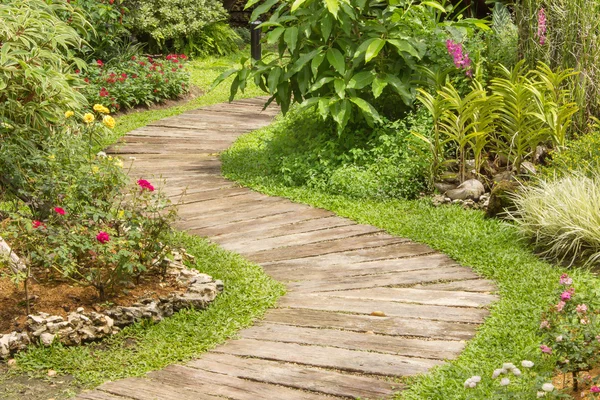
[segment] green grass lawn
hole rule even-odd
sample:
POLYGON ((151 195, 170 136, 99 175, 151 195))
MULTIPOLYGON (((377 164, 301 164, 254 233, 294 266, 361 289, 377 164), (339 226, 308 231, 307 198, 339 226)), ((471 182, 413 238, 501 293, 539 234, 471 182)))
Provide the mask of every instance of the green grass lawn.
MULTIPOLYGON (((279 154, 273 154, 268 144, 275 140, 284 142, 291 133, 288 125, 281 121, 271 126, 244 136, 222 155, 223 169, 226 176, 263 193, 290 198, 295 201, 327 209, 358 222, 379 227, 390 233, 424 243, 448 255, 463 265, 472 267, 477 273, 496 282, 501 299, 491 307, 491 315, 458 359, 413 380, 408 390, 397 397, 414 400, 435 399, 490 399, 495 398, 530 399, 537 376, 529 372, 508 387, 515 393, 506 397, 494 397, 500 382, 491 380, 492 370, 502 367, 502 363, 511 362, 519 366, 523 359, 535 361, 537 373, 550 374, 552 365, 540 359, 538 328, 542 311, 553 301, 552 292, 557 287, 560 274, 566 271, 536 257, 528 245, 522 242, 512 226, 495 219, 486 219, 482 212, 465 210, 457 206, 433 207, 428 199, 411 201, 399 199, 379 200, 359 199, 316 191, 312 188, 287 186, 277 170, 270 169, 279 154), (483 376, 482 382, 476 389, 464 390, 463 382, 473 375, 483 376)), ((568 271, 574 278, 579 290, 599 285, 599 281, 592 273, 582 270, 568 271)))

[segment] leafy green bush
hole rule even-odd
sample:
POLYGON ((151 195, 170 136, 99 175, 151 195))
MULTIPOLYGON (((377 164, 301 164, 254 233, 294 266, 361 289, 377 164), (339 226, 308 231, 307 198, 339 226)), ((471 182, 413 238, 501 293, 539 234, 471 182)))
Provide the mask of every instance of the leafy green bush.
MULTIPOLYGON (((392 104, 396 114, 388 117, 398 117, 414 102, 416 87, 415 78, 420 65, 431 63, 429 48, 445 52, 446 40, 453 39, 459 41, 475 32, 476 27, 487 27, 479 20, 463 19, 457 23, 448 18, 443 22, 439 22, 447 10, 436 1, 426 1, 419 4, 409 0, 390 3, 382 0, 369 1, 353 0, 347 1, 329 0, 325 2, 318 0, 290 1, 268 0, 255 8, 251 19, 256 20, 276 7, 268 20, 260 25, 265 33, 265 44, 278 44, 278 55, 255 62, 242 60, 241 67, 224 73, 216 83, 235 73, 231 91, 232 97, 240 90, 244 90, 248 81, 253 81, 276 100, 285 114, 293 102, 316 107, 323 118, 332 117, 341 132, 349 122, 367 121, 371 125, 381 119, 380 114, 385 105, 392 104)), ((246 7, 251 7, 259 1, 251 0, 246 7)), ((450 62, 446 53, 444 58, 450 62)))
POLYGON ((234 151, 228 151, 223 154, 222 158, 225 165, 232 165, 248 158, 256 161, 252 162, 260 174, 275 177, 289 186, 306 186, 334 193, 343 193, 355 197, 367 197, 382 198, 397 197, 414 198, 427 188, 427 170, 430 162, 422 144, 412 139, 411 130, 417 130, 427 136, 431 128, 431 119, 422 111, 408 116, 405 120, 385 123, 372 131, 364 131, 338 136, 331 125, 320 120, 314 113, 307 110, 293 110, 287 117, 266 130, 260 145, 260 151, 255 154, 238 154, 234 151))
POLYGON ((582 261, 587 264, 597 264, 600 260, 600 177, 597 173, 591 178, 580 175, 569 175, 553 181, 541 180, 538 185, 525 187, 515 195, 515 202, 516 210, 510 215, 523 235, 531 240, 539 248, 543 255, 565 262, 573 263, 582 261))
POLYGON ((552 154, 552 159, 548 167, 543 170, 546 177, 551 178, 554 176, 562 176, 577 172, 587 175, 588 177, 592 177, 594 173, 600 170, 600 130, 598 126, 592 126, 587 134, 582 135, 576 139, 568 141, 564 151, 552 154))
POLYGON ((192 55, 223 54, 238 48, 234 40, 238 37, 233 30, 224 24, 214 25, 227 20, 227 14, 220 0, 127 0, 126 4, 129 6, 132 32, 142 41, 148 44, 149 51, 171 51, 184 52, 192 55))
POLYGON ((185 55, 170 54, 164 59, 158 59, 134 56, 129 60, 104 64, 94 63, 81 75, 86 84, 82 92, 91 104, 101 104, 113 111, 128 109, 138 105, 149 105, 167 99, 177 98, 189 91, 189 73, 186 68, 187 59, 185 55))

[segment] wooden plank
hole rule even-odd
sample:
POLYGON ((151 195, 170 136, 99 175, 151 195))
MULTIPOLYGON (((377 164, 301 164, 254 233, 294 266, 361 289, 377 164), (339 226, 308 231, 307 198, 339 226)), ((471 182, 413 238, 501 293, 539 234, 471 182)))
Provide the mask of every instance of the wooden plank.
POLYGON ((461 291, 438 290, 430 289, 431 284, 418 289, 412 288, 394 288, 384 287, 368 289, 360 289, 345 291, 328 292, 328 295, 333 297, 400 302, 434 305, 462 307, 482 307, 487 306, 498 299, 498 297, 490 294, 461 291))
MULTIPOLYGON (((455 307, 402 303, 387 301, 364 299, 332 297, 322 293, 318 295, 292 292, 280 299, 279 306, 294 309, 306 309, 327 311, 344 312, 369 315, 376 311, 382 311, 386 316, 428 320, 471 323, 480 323, 489 314, 488 310, 468 307, 455 307)), ((325 292, 328 293, 339 293, 337 292, 325 292)))
POLYGON ((360 350, 400 355, 404 356, 426 358, 442 360, 455 358, 464 348, 466 343, 462 341, 434 340, 430 339, 425 340, 405 337, 362 332, 321 328, 316 329, 289 325, 262 322, 239 333, 242 338, 280 342, 327 346, 343 348, 353 350, 360 350))
POLYGON ((236 400, 277 399, 304 400, 324 400, 328 398, 319 394, 249 380, 241 379, 236 377, 178 365, 172 365, 162 370, 151 373, 147 376, 157 382, 180 388, 184 388, 190 391, 198 393, 225 397, 229 399, 236 400))
POLYGON ((80 393, 74 400, 130 400, 134 398, 128 397, 119 396, 109 393, 104 392, 97 390, 92 391, 88 391, 80 393))
POLYGON ((302 220, 298 222, 290 221, 282 225, 269 226, 264 228, 259 225, 250 237, 246 232, 233 232, 223 235, 219 235, 220 242, 224 243, 231 242, 246 244, 259 240, 284 236, 301 233, 312 232, 328 229, 356 225, 354 221, 334 216, 322 218, 317 218, 302 220))
POLYGON ((356 398, 378 398, 391 396, 395 390, 401 389, 401 385, 387 382, 381 379, 369 377, 352 375, 323 369, 318 369, 311 367, 260 359, 244 358, 227 354, 207 353, 201 359, 195 360, 187 364, 190 367, 250 380, 284 386, 341 397, 356 398))
POLYGON ((358 277, 346 277, 318 280, 292 282, 287 285, 290 290, 297 290, 303 292, 323 292, 393 286, 402 286, 406 287, 429 282, 448 281, 470 279, 478 278, 477 276, 470 268, 458 267, 448 267, 433 269, 418 270, 401 272, 396 272, 358 277))
POLYGON ((245 210, 247 205, 249 210, 250 209, 261 206, 265 204, 277 203, 282 201, 281 199, 273 197, 267 197, 251 191, 247 191, 235 197, 229 198, 225 201, 220 198, 216 198, 198 203, 192 203, 180 208, 179 215, 185 218, 188 215, 197 215, 200 211, 206 215, 214 215, 218 212, 229 212, 232 210, 245 210))
POLYGON ((332 213, 324 210, 309 208, 303 208, 292 213, 267 215, 261 218, 230 223, 226 223, 208 228, 201 228, 189 232, 202 236, 213 237, 226 237, 230 235, 236 235, 240 234, 246 237, 251 236, 254 232, 288 225, 297 221, 303 221, 330 217, 332 213))
POLYGON ((394 262, 399 259, 435 254, 433 250, 427 246, 416 244, 407 239, 397 238, 397 241, 391 240, 390 243, 384 246, 371 246, 354 249, 328 254, 324 254, 313 257, 308 265, 305 258, 300 258, 272 261, 261 261, 262 267, 278 266, 276 267, 299 268, 306 267, 312 265, 317 265, 320 267, 346 265, 359 263, 376 262, 387 260, 394 262))
POLYGON ((202 204, 193 203, 179 208, 179 216, 190 223, 198 223, 198 226, 205 226, 215 221, 219 221, 222 223, 229 221, 233 222, 242 219, 250 219, 255 212, 260 216, 265 215, 265 212, 270 215, 269 211, 277 208, 281 211, 295 211, 294 207, 289 205, 289 201, 276 198, 265 198, 258 201, 252 201, 233 207, 229 207, 225 204, 217 205, 214 210, 208 210, 203 209, 202 204))
POLYGON ((382 247, 392 244, 408 242, 407 240, 383 234, 376 235, 334 240, 328 242, 304 245, 261 251, 250 254, 248 258, 255 262, 261 263, 264 262, 272 262, 295 259, 300 259, 333 253, 339 253, 350 250, 361 249, 372 247, 382 247))
POLYGON ((367 374, 401 377, 422 373, 442 362, 436 360, 406 357, 388 354, 349 350, 331 347, 313 346, 305 346, 292 343, 271 342, 248 339, 241 339, 231 341, 224 345, 216 348, 212 352, 248 357, 253 357, 277 361, 281 361, 313 366, 367 374))
POLYGON ((345 314, 323 311, 309 310, 276 309, 268 312, 265 317, 265 321, 275 323, 315 328, 342 329, 359 332, 373 332, 378 334, 447 340, 469 340, 475 335, 476 325, 427 320, 407 319, 395 317, 380 317, 345 314))
MULTIPOLYGON (((167 384, 163 382, 158 382, 154 379, 134 378, 127 379, 106 383, 99 387, 99 390, 111 394, 138 400, 198 400, 198 393, 190 390, 185 387, 167 384)), ((218 399, 222 400, 217 396, 207 393, 203 393, 202 399, 214 400, 218 399)), ((197 387, 203 387, 203 383, 199 382, 197 387)))
MULTIPOLYGON (((326 263, 322 266, 322 257, 317 257, 313 258, 310 263, 305 263, 301 265, 289 265, 285 262, 272 264, 263 264, 263 268, 276 279, 295 280, 310 280, 340 278, 344 277, 368 275, 407 271, 441 268, 458 265, 453 261, 443 254, 435 253, 426 253, 422 255, 411 257, 378 260, 370 262, 328 265, 330 264, 326 263)), ((343 259, 347 253, 341 253, 343 259)))
POLYGON ((349 225, 347 226, 295 234, 291 233, 288 235, 239 243, 228 241, 223 241, 215 237, 215 241, 227 248, 243 254, 284 247, 304 245, 339 239, 369 235, 382 231, 376 227, 365 225, 349 225))
MULTIPOLYGON (((494 283, 490 280, 478 279, 472 279, 468 280, 464 280, 452 282, 446 282, 442 283, 432 284, 423 285, 422 287, 427 289, 442 290, 451 290, 473 292, 488 293, 492 293, 498 290, 494 283)), ((421 286, 415 286, 415 288, 421 288, 421 286)))

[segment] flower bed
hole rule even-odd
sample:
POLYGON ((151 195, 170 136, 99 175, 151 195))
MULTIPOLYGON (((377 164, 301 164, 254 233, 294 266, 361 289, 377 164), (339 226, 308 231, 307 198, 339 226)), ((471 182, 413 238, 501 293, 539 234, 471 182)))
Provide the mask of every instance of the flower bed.
POLYGON ((187 58, 184 54, 169 54, 164 59, 151 57, 140 57, 132 56, 131 60, 105 64, 101 59, 82 73, 78 70, 85 84, 82 91, 90 103, 97 103, 106 106, 113 112, 130 108, 140 105, 150 105, 164 100, 177 98, 188 93, 190 89, 189 78, 189 73, 186 68, 187 58))

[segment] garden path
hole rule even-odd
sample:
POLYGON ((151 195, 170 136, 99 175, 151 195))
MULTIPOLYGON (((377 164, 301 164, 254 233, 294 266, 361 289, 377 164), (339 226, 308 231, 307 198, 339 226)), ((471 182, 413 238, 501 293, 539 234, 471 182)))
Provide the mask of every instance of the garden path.
POLYGON ((375 227, 356 223, 327 211, 292 202, 286 199, 267 196, 239 186, 221 177, 218 153, 228 148, 238 136, 269 124, 279 110, 273 106, 261 112, 265 99, 259 98, 206 107, 162 120, 128 133, 126 144, 112 151, 126 158, 137 157, 130 172, 133 178, 163 175, 166 180, 166 191, 176 200, 187 187, 179 213, 181 217, 178 228, 209 239, 261 265, 269 275, 287 285, 288 292, 274 309, 252 327, 241 331, 238 339, 231 340, 186 365, 173 365, 142 378, 131 378, 104 384, 97 389, 80 395, 79 400, 229 399, 244 400, 269 399, 386 398, 403 387, 400 378, 421 373, 458 355, 488 313, 486 307, 495 300, 493 284, 427 246, 390 235, 375 227))

